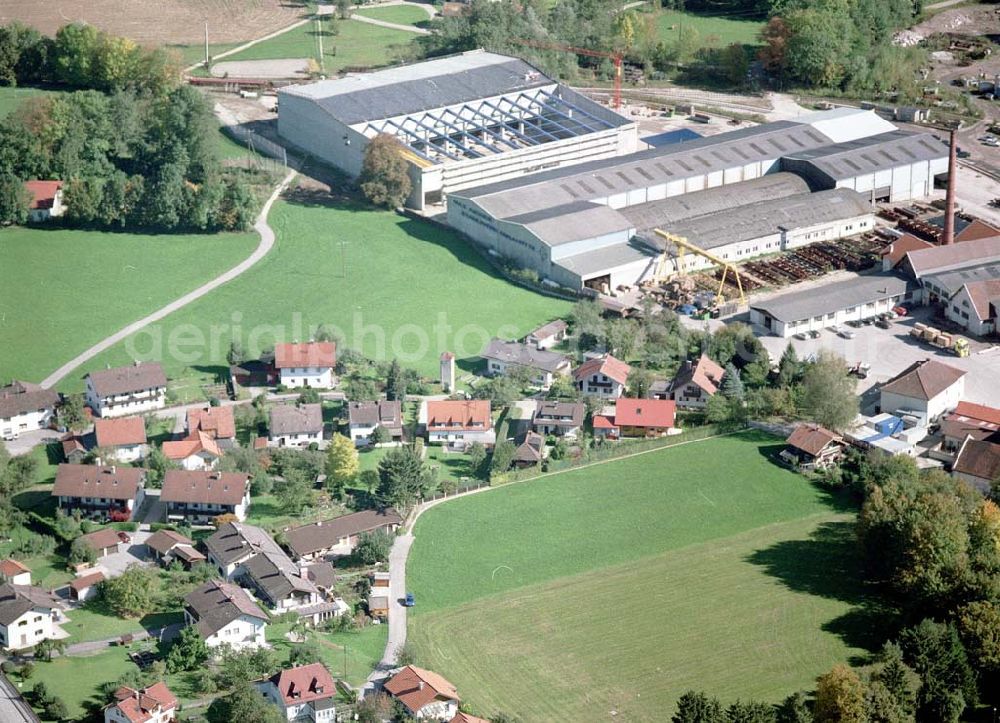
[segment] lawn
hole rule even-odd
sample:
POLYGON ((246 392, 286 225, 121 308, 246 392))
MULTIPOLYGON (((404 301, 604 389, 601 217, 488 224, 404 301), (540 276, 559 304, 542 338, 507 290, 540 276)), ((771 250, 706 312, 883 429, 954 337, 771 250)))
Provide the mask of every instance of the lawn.
POLYGON ((528 721, 553 719, 594 720, 614 713, 622 720, 663 720, 686 688, 705 689, 727 701, 750 697, 776 702, 797 689, 812 687, 815 677, 836 663, 862 655, 873 643, 864 595, 853 574, 857 567, 850 514, 803 478, 772 463, 781 444, 753 432, 737 436, 680 446, 547 477, 452 501, 429 510, 418 521, 406 579, 419 601, 408 626, 420 663, 447 676, 480 712, 508 711, 528 721))
POLYGON ((0 120, 16 109, 21 102, 28 98, 44 95, 57 93, 60 91, 52 91, 33 88, 0 87, 0 120))
POLYGON ((403 25, 418 25, 429 22, 430 18, 426 12, 417 7, 402 5, 393 6, 364 8, 359 8, 353 11, 353 15, 358 15, 382 21, 403 25))
POLYGON ((669 43, 676 42, 682 28, 686 31, 692 28, 698 33, 699 47, 714 48, 722 48, 735 43, 747 45, 760 45, 759 35, 766 23, 756 19, 742 19, 668 10, 661 10, 657 16, 657 36, 659 40, 669 43))
MULTIPOLYGON (((323 49, 324 69, 327 74, 340 71, 346 67, 374 67, 388 65, 396 59, 395 45, 401 47, 411 43, 415 35, 408 32, 350 20, 338 22, 338 35, 333 35, 327 30, 323 30, 323 49)), ((218 62, 270 59, 318 58, 318 44, 316 24, 308 23, 222 59, 218 62)))
POLYGON ((69 643, 111 639, 125 634, 160 628, 175 623, 183 622, 183 615, 180 611, 149 614, 140 619, 130 619, 119 617, 100 600, 94 600, 87 603, 82 607, 67 612, 68 622, 61 627, 70 634, 69 643))
MULTIPOLYGON (((10 270, 0 292, 0 379, 18 378, 38 382, 61 364, 113 332, 204 283, 248 256, 259 240, 255 234, 186 235, 148 235, 60 229, 45 230, 13 227, 0 230, 0 267, 10 270)), ((81 372, 70 376, 73 390, 82 389, 81 372)))
MULTIPOLYGON (((169 377, 181 377, 193 370, 222 372, 232 333, 238 333, 250 355, 279 339, 305 339, 318 324, 332 325, 339 333, 343 344, 378 360, 398 357, 403 365, 436 378, 439 354, 450 349, 462 356, 475 356, 491 336, 519 337, 538 324, 567 313, 569 304, 510 285, 457 235, 425 222, 384 211, 372 211, 349 205, 322 206, 304 192, 274 205, 269 219, 278 236, 274 249, 248 272, 163 320, 153 330, 139 332, 135 347, 149 349, 152 339, 163 339, 161 360, 169 377), (185 343, 183 359, 167 341, 183 331, 190 340, 201 336, 201 343, 185 343)), ((128 363, 127 341, 90 361, 88 369, 128 363)))
POLYGON ((100 686, 104 683, 117 680, 128 671, 138 669, 128 658, 129 647, 115 647, 92 655, 56 658, 50 662, 37 662, 33 677, 23 685, 27 691, 39 682, 44 682, 47 689, 65 702, 71 720, 84 719, 89 712, 96 710, 108 702, 100 696, 100 686))
MULTIPOLYGON (((381 659, 387 641, 388 625, 372 625, 356 631, 335 633, 316 632, 310 633, 311 639, 318 643, 322 654, 321 660, 335 677, 347 680, 353 686, 362 686, 369 675, 381 659)), ((267 626, 267 640, 274 648, 281 659, 287 658, 295 644, 288 641, 287 636, 289 625, 280 623, 267 626)))

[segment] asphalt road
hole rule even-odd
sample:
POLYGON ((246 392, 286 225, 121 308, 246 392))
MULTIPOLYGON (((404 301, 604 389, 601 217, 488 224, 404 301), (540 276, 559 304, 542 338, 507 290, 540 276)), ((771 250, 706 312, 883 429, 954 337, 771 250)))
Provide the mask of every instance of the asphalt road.
POLYGON ((20 695, 15 685, 4 675, 0 673, 0 720, 4 723, 40 723, 40 719, 35 715, 31 708, 20 695))

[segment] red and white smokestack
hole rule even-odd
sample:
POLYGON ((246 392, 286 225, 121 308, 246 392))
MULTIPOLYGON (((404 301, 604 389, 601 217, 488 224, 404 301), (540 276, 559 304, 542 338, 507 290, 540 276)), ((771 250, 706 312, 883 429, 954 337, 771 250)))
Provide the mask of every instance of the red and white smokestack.
POLYGON ((957 172, 957 132, 953 129, 950 134, 949 160, 943 235, 941 241, 942 245, 950 245, 954 243, 955 198, 955 191, 957 172))

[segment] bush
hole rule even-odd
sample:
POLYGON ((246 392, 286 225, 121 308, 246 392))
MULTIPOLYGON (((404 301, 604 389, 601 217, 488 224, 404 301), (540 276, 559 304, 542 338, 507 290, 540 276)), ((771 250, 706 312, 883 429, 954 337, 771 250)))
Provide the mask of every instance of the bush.
POLYGON ((371 532, 365 532, 360 535, 358 543, 354 552, 363 563, 369 565, 387 561, 393 542, 393 535, 385 530, 378 530, 371 532))
POLYGON ((44 704, 42 714, 44 718, 56 721, 62 721, 67 719, 69 714, 67 707, 61 698, 57 697, 53 697, 44 704))

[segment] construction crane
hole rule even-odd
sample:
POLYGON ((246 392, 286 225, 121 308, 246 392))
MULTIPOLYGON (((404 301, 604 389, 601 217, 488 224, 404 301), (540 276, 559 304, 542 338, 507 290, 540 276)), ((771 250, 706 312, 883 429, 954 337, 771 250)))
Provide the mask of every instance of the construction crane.
MULTIPOLYGON (((671 243, 677 248, 677 271, 682 274, 687 274, 687 263, 686 256, 688 252, 702 257, 723 268, 717 295, 717 306, 725 302, 724 289, 728 274, 732 274, 738 288, 740 301, 743 306, 747 303, 740 276, 733 264, 693 244, 686 238, 655 228, 655 233, 666 241, 671 243)), ((663 251, 657 263, 653 278, 654 282, 658 283, 664 279, 667 260, 668 247, 665 243, 663 251)))
POLYGON ((621 106, 621 91, 623 67, 623 53, 615 51, 599 51, 543 41, 527 39, 516 39, 511 42, 526 46, 540 49, 566 51, 589 57, 608 58, 614 63, 613 96, 612 106, 615 110, 619 110, 621 106))

